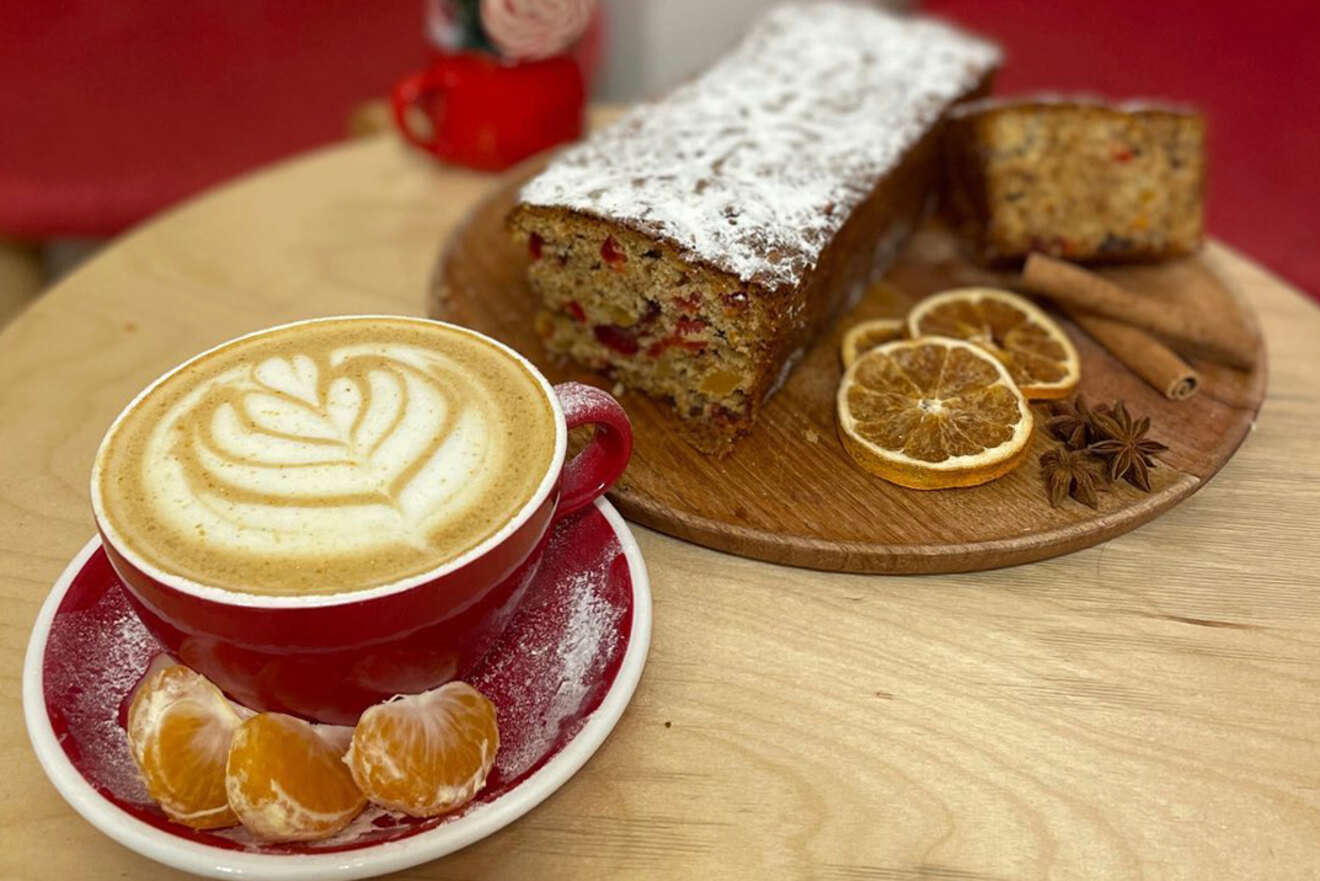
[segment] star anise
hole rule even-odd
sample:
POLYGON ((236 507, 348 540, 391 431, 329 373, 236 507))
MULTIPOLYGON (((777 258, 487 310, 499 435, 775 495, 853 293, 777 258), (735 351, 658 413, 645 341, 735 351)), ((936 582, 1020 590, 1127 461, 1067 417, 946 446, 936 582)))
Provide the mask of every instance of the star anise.
POLYGON ((1077 395, 1072 402, 1062 402, 1054 406, 1053 414, 1046 424, 1050 432, 1072 450, 1084 449, 1090 442, 1096 439, 1096 432, 1092 422, 1093 414, 1081 395, 1077 395))
POLYGON ((1146 492, 1151 492, 1149 469, 1156 467, 1155 455, 1168 449, 1166 445, 1145 437, 1150 425, 1149 416, 1133 421, 1123 402, 1119 401, 1103 412, 1092 412, 1092 423, 1101 438, 1088 446, 1088 450, 1107 461, 1109 478, 1115 481, 1121 478, 1146 492))
POLYGON ((1104 463, 1086 450, 1075 450, 1064 447, 1057 447, 1042 454, 1040 458, 1041 474, 1052 507, 1059 507, 1069 495, 1076 500, 1094 509, 1099 507, 1098 491, 1106 484, 1104 463))

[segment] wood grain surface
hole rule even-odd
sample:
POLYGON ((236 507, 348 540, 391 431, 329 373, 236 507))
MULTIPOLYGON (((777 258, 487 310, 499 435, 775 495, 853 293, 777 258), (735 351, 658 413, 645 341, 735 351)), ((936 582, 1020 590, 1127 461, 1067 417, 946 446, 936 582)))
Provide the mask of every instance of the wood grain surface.
MULTIPOLYGON (((876 573, 936 573, 985 569, 1037 560, 1087 547, 1143 524, 1191 495, 1221 468, 1248 433, 1264 397, 1267 367, 1262 353, 1254 371, 1211 370, 1200 394, 1186 402, 1169 402, 1071 323, 1062 320, 1082 355, 1082 390, 1092 401, 1121 399, 1154 422, 1153 436, 1170 444, 1148 495, 1122 482, 1103 496, 1098 511, 1072 501, 1053 509, 1042 488, 1037 459, 1057 442, 1039 430, 1023 467, 980 487, 929 492, 906 489, 873 476, 855 465, 838 439, 835 397, 842 371, 838 347, 845 328, 862 319, 902 316, 920 296, 953 287, 978 284, 1010 285, 1014 278, 977 269, 960 257, 954 237, 931 222, 911 242, 889 273, 810 350, 767 404, 752 432, 721 460, 702 455, 684 442, 682 425, 668 407, 636 392, 619 393, 635 429, 633 462, 609 496, 629 520, 716 549, 775 562, 830 570, 876 573)), ((431 315, 484 331, 526 354, 553 381, 576 380, 611 389, 611 381, 548 353, 533 326, 538 303, 525 281, 527 255, 510 240, 503 223, 522 183, 544 164, 535 160, 513 171, 463 220, 443 248, 433 284, 431 315)), ((1136 270, 1118 269, 1127 284, 1150 299, 1237 314, 1252 323, 1251 309, 1219 281, 1200 258, 1136 270)), ((1047 406, 1035 406, 1038 424, 1049 417, 1047 406)))
MULTIPOLYGON (((1320 485, 1320 387, 1317 382, 1320 311, 1277 279, 1219 244, 1206 255, 1214 271, 1246 295, 1262 321, 1271 355, 1270 392, 1255 429, 1234 459, 1199 493, 1152 523, 1101 545, 1048 561, 976 574, 885 578, 787 568, 711 551, 643 528, 636 531, 653 579, 655 626, 650 661, 631 706, 601 750, 564 788, 513 826, 453 856, 398 875, 413 880, 816 879, 823 881, 1227 881, 1315 879, 1320 860, 1320 485)), ((127 235, 65 280, 0 334, 0 698, 0 879, 159 879, 181 877, 124 849, 86 824, 49 786, 30 750, 19 709, 22 656, 33 619, 55 576, 92 533, 86 477, 97 441, 114 414, 153 376, 210 344, 278 321, 346 311, 422 314, 437 243, 494 181, 440 167, 381 136, 314 153, 233 182, 127 235)))

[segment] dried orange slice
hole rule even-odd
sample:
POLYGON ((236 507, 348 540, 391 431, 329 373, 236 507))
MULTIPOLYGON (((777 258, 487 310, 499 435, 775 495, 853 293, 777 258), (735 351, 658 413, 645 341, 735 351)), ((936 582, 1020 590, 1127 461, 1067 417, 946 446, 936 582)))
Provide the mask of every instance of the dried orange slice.
POLYGON ((327 837, 343 829, 363 808, 366 800, 341 760, 347 743, 347 728, 338 739, 334 728, 319 729, 300 719, 279 713, 262 713, 245 720, 235 731, 226 766, 226 786, 229 803, 245 827, 264 840, 277 841, 310 840, 327 837))
POLYGON ((242 721, 218 689, 187 666, 172 664, 151 672, 138 687, 128 710, 127 730, 130 749, 149 794, 172 820, 196 829, 208 829, 235 825, 239 820, 228 805, 225 786, 225 764, 234 732, 242 721))
POLYGON ((1077 385, 1080 375, 1080 362, 1076 349, 1064 331, 1040 309, 1028 300, 1011 292, 990 288, 960 288, 934 295, 917 303, 907 317, 908 335, 913 338, 934 335, 966 340, 984 348, 1004 363, 1016 384, 1028 399, 1054 399, 1069 396, 1077 385))
POLYGON ((1030 408, 1003 364, 983 349, 961 340, 930 337, 888 343, 863 354, 845 373, 837 394, 839 429, 845 448, 863 468, 895 483, 916 489, 934 489, 981 484, 1011 471, 1026 457, 1034 425, 1030 408))
POLYGON ((874 319, 861 322, 851 327, 844 335, 841 345, 841 357, 844 368, 851 366, 858 356, 882 344, 900 339, 904 332, 904 322, 900 319, 874 319))
POLYGON ((346 761, 357 784, 373 803, 414 816, 427 817, 451 811, 472 799, 484 785, 500 744, 495 708, 481 693, 464 682, 451 682, 443 686, 414 696, 398 697, 365 710, 356 725, 346 761))

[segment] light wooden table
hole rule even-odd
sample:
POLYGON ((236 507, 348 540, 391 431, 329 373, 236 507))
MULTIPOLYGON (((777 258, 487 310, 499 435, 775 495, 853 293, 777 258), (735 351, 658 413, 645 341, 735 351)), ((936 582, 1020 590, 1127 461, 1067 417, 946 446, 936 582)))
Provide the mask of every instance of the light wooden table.
MULTIPOLYGON (((1320 873, 1320 362, 1320 309, 1250 262, 1213 245, 1211 259, 1259 310, 1270 348, 1271 387, 1257 430, 1234 460, 1200 494, 1146 527, 1094 549, 1027 567, 960 576, 891 578, 821 574, 738 559, 637 529, 654 580, 655 628, 650 662, 632 705, 598 755, 556 795, 512 827, 456 855, 406 873, 410 879, 694 878, 979 881, 983 879, 1301 879, 1320 873)), ((314 153, 236 181, 131 233, 65 280, 0 335, 0 555, 4 712, 0 725, 0 878, 173 878, 99 834, 66 806, 43 776, 29 748, 20 713, 20 670, 31 623, 53 579, 92 532, 86 479, 94 447, 111 418, 145 382, 183 358, 235 334, 291 319, 333 313, 422 311, 429 273, 444 235, 492 179, 440 168, 382 136, 314 153)))

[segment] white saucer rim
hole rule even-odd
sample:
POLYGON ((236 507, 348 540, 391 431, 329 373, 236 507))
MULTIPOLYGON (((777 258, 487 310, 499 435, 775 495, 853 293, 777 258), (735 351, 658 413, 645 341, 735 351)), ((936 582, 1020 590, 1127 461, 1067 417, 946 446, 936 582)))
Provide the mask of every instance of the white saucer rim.
POLYGON ((648 572, 636 539, 618 511, 603 496, 594 503, 611 527, 627 560, 632 586, 632 616, 629 643, 610 688, 576 734, 548 762, 506 794, 456 820, 409 837, 357 849, 320 854, 267 854, 225 849, 181 838, 132 816, 96 791, 71 763, 55 735, 46 711, 43 681, 44 654, 54 616, 72 582, 101 544, 99 536, 93 537, 70 562, 54 584, 35 621, 25 656, 22 691, 25 721, 32 746, 45 773, 62 797, 90 824, 128 849, 168 866, 212 878, 260 878, 275 881, 351 881, 409 868, 447 855, 488 836, 530 811, 576 774, 610 734, 630 701, 645 665, 651 637, 652 605, 648 572))

